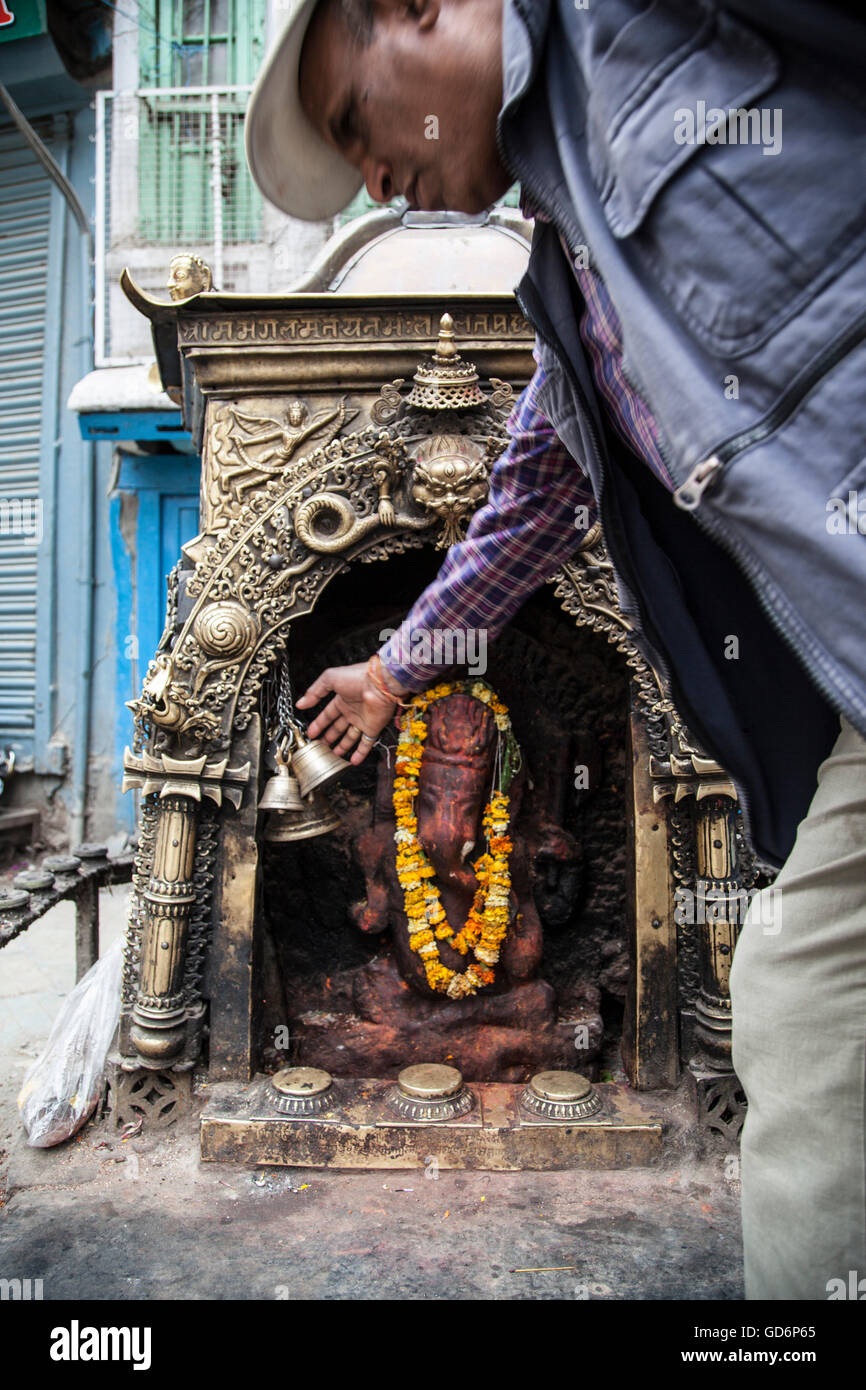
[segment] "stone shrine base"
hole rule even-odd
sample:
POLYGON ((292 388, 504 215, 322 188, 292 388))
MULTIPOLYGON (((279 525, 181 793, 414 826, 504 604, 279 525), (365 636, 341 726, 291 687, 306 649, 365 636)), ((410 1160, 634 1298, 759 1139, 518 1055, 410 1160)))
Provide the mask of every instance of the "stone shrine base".
POLYGON ((426 1169, 432 1157, 439 1169, 466 1169, 486 1171, 559 1170, 573 1168, 630 1168, 652 1164, 661 1154, 662 1121, 628 1087, 607 1082, 594 1088, 603 1103, 599 1113, 583 1120, 547 1120, 524 1112, 518 1102, 523 1086, 477 1082, 470 1087, 475 1103, 469 1114, 432 1123, 408 1120, 390 1110, 387 1099, 394 1082, 373 1080, 335 1083, 337 1095, 328 1113, 290 1117, 276 1112, 274 1090, 265 1076, 245 1087, 225 1083, 210 1087, 210 1099, 201 1116, 201 1154, 203 1161, 342 1169, 426 1169))

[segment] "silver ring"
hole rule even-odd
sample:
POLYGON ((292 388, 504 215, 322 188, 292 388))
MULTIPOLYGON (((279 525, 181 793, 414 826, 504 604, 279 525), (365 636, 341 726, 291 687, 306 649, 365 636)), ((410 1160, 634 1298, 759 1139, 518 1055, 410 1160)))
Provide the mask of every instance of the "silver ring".
POLYGON ((376 738, 365 733, 361 733, 361 739, 366 742, 373 744, 376 742, 376 738))

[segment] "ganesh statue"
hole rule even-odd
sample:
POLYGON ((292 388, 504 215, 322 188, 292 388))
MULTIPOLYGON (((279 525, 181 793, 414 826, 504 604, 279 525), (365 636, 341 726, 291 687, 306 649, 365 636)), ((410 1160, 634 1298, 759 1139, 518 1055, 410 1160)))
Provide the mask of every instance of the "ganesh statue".
POLYGON ((550 822, 542 787, 534 786, 505 707, 487 683, 469 679, 433 687, 415 700, 402 715, 396 756, 381 757, 370 822, 359 834, 355 847, 367 894, 349 909, 355 928, 379 941, 378 954, 353 973, 351 1015, 332 1016, 329 1028, 299 1029, 300 1059, 338 1074, 385 1076, 417 1061, 449 1061, 468 1079, 518 1082, 542 1067, 575 1067, 575 1030, 583 1033, 582 1069, 594 1071, 603 1033, 596 990, 572 993, 563 1009, 552 985, 540 975, 544 952, 544 930, 536 902, 545 903, 546 884, 537 880, 557 861, 567 884, 580 852, 567 833, 550 822))

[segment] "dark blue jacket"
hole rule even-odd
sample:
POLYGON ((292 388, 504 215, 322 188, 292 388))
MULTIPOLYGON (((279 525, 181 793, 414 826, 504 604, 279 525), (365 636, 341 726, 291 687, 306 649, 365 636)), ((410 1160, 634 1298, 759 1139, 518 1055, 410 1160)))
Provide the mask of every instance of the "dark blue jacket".
POLYGON ((866 27, 841 5, 772 0, 751 7, 700 0, 591 0, 580 10, 572 0, 506 0, 504 8, 504 102, 497 133, 503 160, 555 225, 537 224, 528 271, 517 290, 521 307, 536 329, 550 384, 543 404, 558 434, 592 478, 624 612, 635 622, 646 658, 669 678, 681 712, 696 736, 734 778, 756 853, 773 866, 784 862, 814 792, 817 768, 838 734, 841 712, 866 736, 866 105, 866 27), (675 499, 614 439, 603 417, 577 327, 583 303, 556 233, 559 226, 573 245, 583 244, 610 291, 622 322, 626 372, 655 412, 675 499))

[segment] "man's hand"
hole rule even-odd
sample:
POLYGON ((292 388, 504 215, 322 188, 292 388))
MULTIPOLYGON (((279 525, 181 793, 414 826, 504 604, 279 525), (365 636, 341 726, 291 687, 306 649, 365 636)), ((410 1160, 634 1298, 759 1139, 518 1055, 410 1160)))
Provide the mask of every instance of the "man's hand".
MULTIPOLYGON (((331 692, 335 695, 309 726, 308 733, 311 738, 323 737, 339 756, 348 755, 348 750, 358 744, 349 761, 354 765, 362 763, 373 746, 377 736, 390 719, 396 706, 396 698, 390 701, 371 679, 365 661, 351 665, 326 669, 295 702, 298 708, 313 706, 331 692)), ((381 677, 386 684, 393 687, 394 683, 383 668, 381 677)), ((395 696, 403 692, 395 688, 395 696)))

